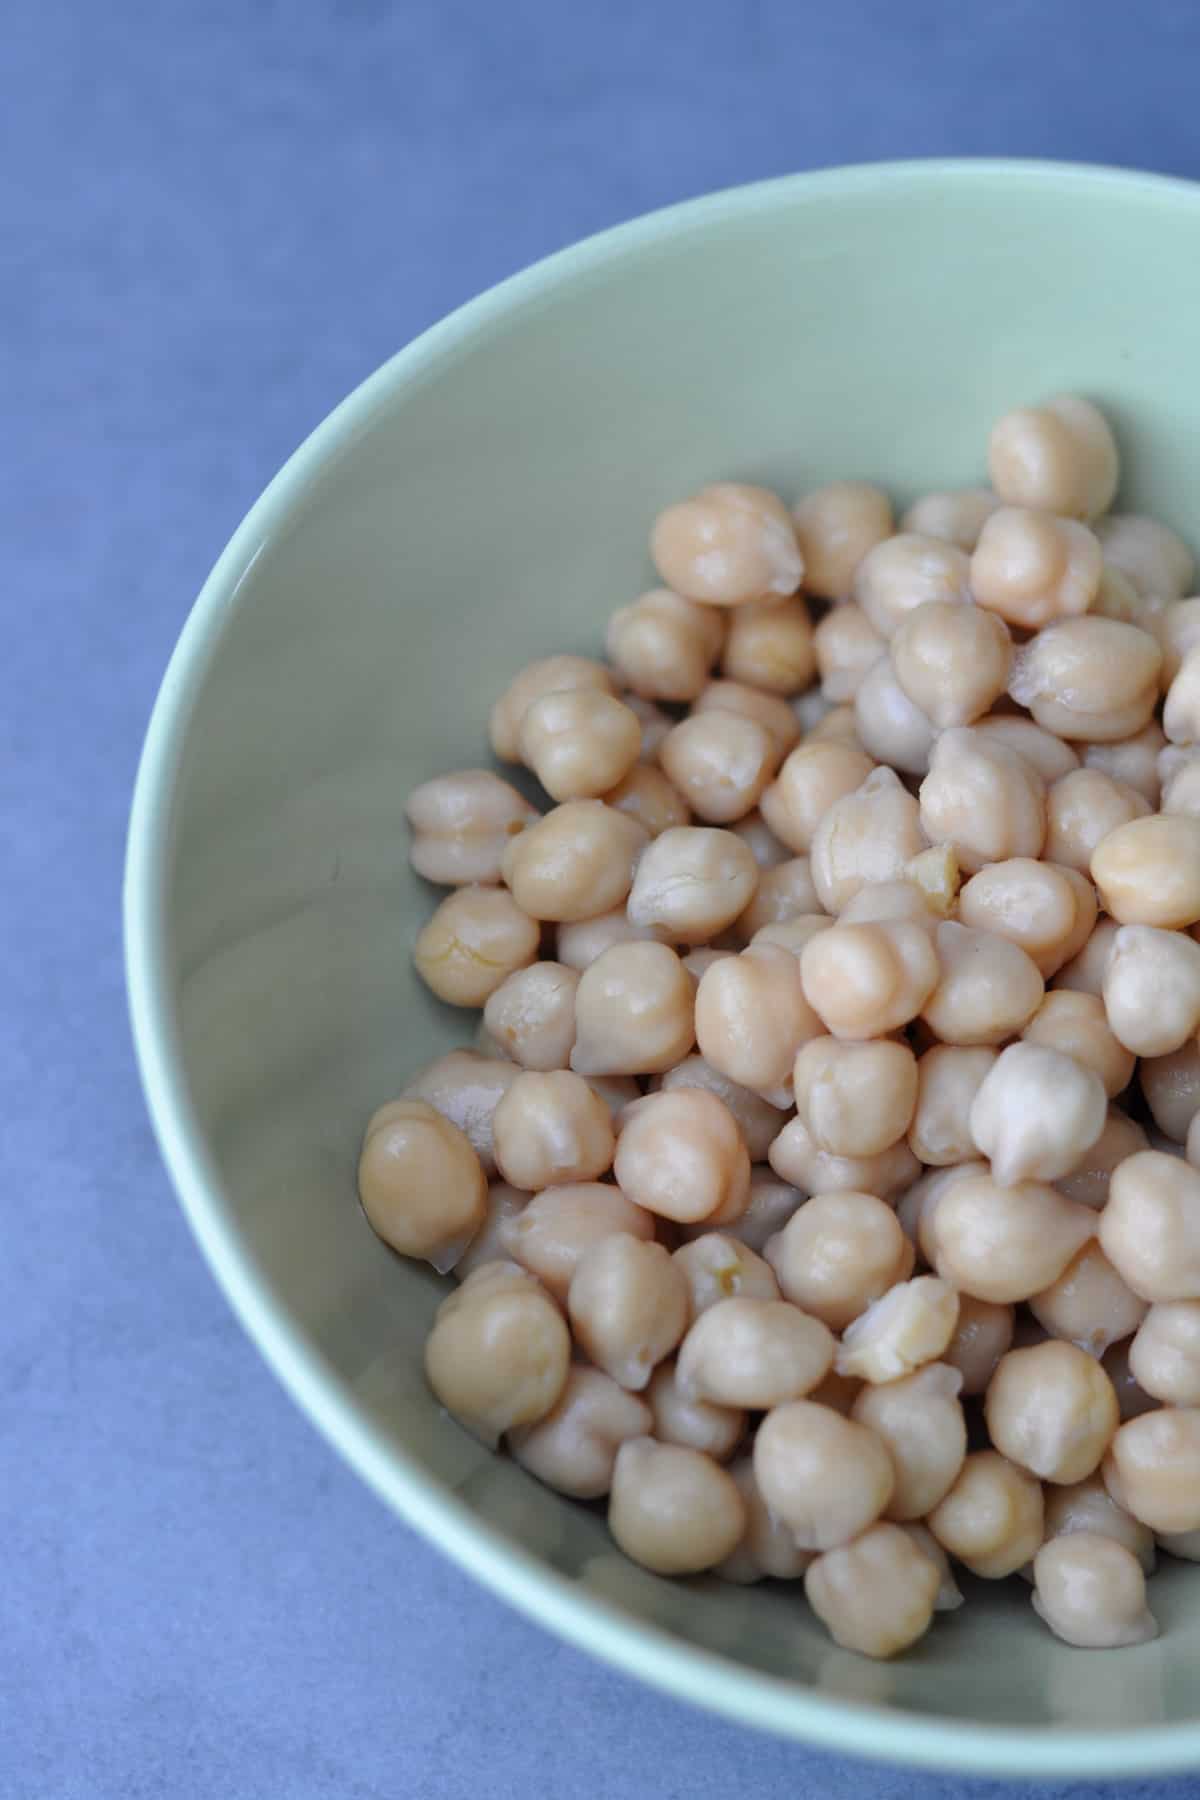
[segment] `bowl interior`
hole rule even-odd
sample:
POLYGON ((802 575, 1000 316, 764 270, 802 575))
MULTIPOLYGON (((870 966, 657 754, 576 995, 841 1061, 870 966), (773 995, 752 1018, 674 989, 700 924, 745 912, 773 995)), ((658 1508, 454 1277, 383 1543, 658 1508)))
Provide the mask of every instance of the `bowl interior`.
POLYGON ((561 1501, 440 1416, 421 1379, 419 1347, 444 1284, 378 1244, 354 1200, 354 1163, 363 1120, 426 1061, 472 1033, 475 1018, 437 1007, 410 973, 409 948, 436 895, 408 871, 402 804, 412 784, 438 771, 488 761, 484 727, 491 698, 523 661, 554 649, 599 650, 607 614, 651 581, 644 540, 655 509, 712 477, 764 481, 787 495, 839 474, 882 480, 902 503, 923 489, 980 479, 987 424, 1004 406, 1066 387, 1095 396, 1116 422, 1126 463, 1122 505, 1147 508, 1200 541, 1200 385, 1190 380, 1200 283, 1200 190, 1102 172, 921 165, 804 178, 692 205, 568 253, 473 306, 382 370, 297 456, 230 546, 185 634, 152 728, 132 834, 129 924, 135 1020, 157 1125, 195 1222, 244 1316, 321 1422, 388 1496, 475 1568, 548 1621, 703 1702, 843 1746, 1002 1769, 1149 1766, 1200 1754, 1192 1735, 1076 1736, 1197 1720, 1200 1573, 1174 1563, 1152 1585, 1161 1639, 1118 1655, 1091 1657, 1056 1644, 1033 1619, 1023 1584, 985 1585, 899 1664, 875 1666, 835 1648, 792 1590, 667 1583, 628 1565, 609 1544, 601 1512, 561 1501))

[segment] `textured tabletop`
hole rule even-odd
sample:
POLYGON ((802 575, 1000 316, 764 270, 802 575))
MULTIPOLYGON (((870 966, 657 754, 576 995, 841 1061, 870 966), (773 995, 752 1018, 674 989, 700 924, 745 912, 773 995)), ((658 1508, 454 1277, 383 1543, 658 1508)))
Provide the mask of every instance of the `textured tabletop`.
POLYGON ((993 1790, 811 1755, 682 1708, 560 1645, 478 1589, 382 1508, 300 1417, 236 1325, 192 1243, 159 1164, 133 1070, 123 1000, 117 897, 126 813, 138 746, 161 671, 198 585, 239 518, 295 444, 355 382, 423 327, 500 277, 590 231, 704 190, 809 166, 898 155, 1012 153, 1117 162, 1200 176, 1194 92, 1200 13, 1190 0, 995 0, 987 7, 918 0, 612 0, 605 6, 486 0, 10 0, 0 31, 0 534, 4 605, 0 1035, 4 1224, 0 1240, 0 1792, 4 1800, 218 1796, 427 1800, 586 1792, 604 1800, 945 1795, 993 1790))

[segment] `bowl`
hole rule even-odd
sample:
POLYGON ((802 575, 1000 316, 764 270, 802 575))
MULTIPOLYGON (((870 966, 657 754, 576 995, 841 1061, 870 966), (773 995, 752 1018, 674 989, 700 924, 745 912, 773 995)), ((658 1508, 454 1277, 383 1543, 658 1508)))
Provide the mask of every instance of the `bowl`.
POLYGON ((721 194, 634 222, 554 257, 469 304, 373 374, 298 450, 232 537, 191 613, 155 704, 133 802, 125 895, 129 991, 144 1085, 164 1156, 199 1241, 242 1321, 301 1406, 370 1485, 445 1552, 544 1626, 654 1684, 738 1720, 837 1750, 996 1775, 1106 1775, 1200 1764, 1200 1571, 1170 1560, 1151 1588, 1163 1634, 1152 1644, 1097 1656, 1058 1644, 1035 1620, 1023 1583, 982 1584, 902 1661, 876 1665, 835 1647, 794 1589, 668 1583, 622 1560, 597 1509, 569 1504, 481 1447, 440 1412, 422 1381, 420 1346, 445 1284, 378 1243, 355 1201, 355 1158, 365 1117, 437 1053, 470 1037, 475 1019, 437 1006, 410 971, 410 946, 434 896, 409 870, 402 804, 414 782, 485 759, 489 702, 522 662, 553 650, 597 650, 608 613, 649 584, 645 535, 657 508, 715 477, 763 482, 788 495, 840 474, 884 482, 899 499, 979 477, 988 423, 1006 407, 1061 388, 1088 392, 1114 419, 1128 469, 1122 499, 1200 537, 1200 383, 1192 381, 1200 290, 1200 187, 1136 174, 1055 165, 933 162, 826 171, 721 194))

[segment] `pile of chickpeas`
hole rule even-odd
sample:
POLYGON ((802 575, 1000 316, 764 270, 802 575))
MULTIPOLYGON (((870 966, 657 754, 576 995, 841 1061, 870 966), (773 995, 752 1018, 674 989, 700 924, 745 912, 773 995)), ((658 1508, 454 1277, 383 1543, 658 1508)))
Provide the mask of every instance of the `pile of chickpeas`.
POLYGON ((449 891, 415 941, 415 967, 441 1001, 483 1011, 477 1046, 443 1056, 369 1121, 358 1174, 364 1210, 385 1243, 457 1277, 426 1342, 427 1381, 452 1418, 565 1496, 602 1502, 619 1548, 656 1574, 795 1581, 839 1644, 875 1657, 901 1652, 962 1599, 954 1571, 1030 1580, 1034 1611, 1070 1645, 1115 1648, 1155 1635, 1144 1583, 1158 1552, 1200 1559, 1200 615, 1189 549, 1151 517, 1113 512, 1119 454, 1106 418, 1083 397, 1059 396, 1001 417, 987 446, 990 487, 926 494, 899 519, 878 487, 840 480, 787 505, 762 487, 717 482, 659 515, 649 545, 661 583, 609 619, 606 661, 556 654, 519 672, 496 701, 489 726, 495 756, 535 777, 540 804, 489 768, 427 780, 408 800, 414 869, 449 891))

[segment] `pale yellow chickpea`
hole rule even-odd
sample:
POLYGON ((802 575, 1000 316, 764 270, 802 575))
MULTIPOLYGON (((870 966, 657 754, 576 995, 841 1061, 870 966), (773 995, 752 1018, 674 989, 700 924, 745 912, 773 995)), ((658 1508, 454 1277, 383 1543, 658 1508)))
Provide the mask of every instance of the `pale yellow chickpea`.
POLYGON ((653 838, 667 829, 689 825, 691 816, 687 803, 660 769, 639 761, 624 779, 602 796, 606 805, 631 817, 653 838))
POLYGON ((762 1497, 754 1473, 752 1456, 744 1456, 731 1465, 729 1472, 741 1492, 746 1511, 746 1525, 742 1538, 732 1553, 714 1571, 719 1578, 746 1586, 765 1578, 789 1580, 798 1579, 813 1560, 813 1553, 798 1548, 786 1526, 772 1516, 762 1497))
POLYGON ((790 856, 789 848, 777 838, 764 819, 760 809, 756 809, 733 823, 728 828, 750 848, 760 871, 764 874, 788 861, 790 856))
POLYGON ((855 1040, 882 1036, 902 1028, 926 1008, 937 990, 943 972, 927 926, 903 919, 842 925, 814 934, 801 950, 799 963, 804 995, 832 1036, 855 1040))
POLYGON ((661 1216, 685 1224, 707 1219, 725 1224, 739 1217, 749 1199, 750 1164, 748 1154, 732 1112, 713 1092, 685 1087, 649 1095, 628 1110, 616 1148, 614 1169, 618 1183, 634 1202, 661 1216))
POLYGON ((550 1186, 535 1195, 506 1228, 504 1240, 505 1254, 533 1274, 554 1297, 565 1303, 573 1274, 583 1254, 601 1240, 620 1232, 649 1242, 655 1235, 655 1219, 632 1202, 616 1186, 587 1181, 550 1186))
POLYGON ((805 575, 805 563, 789 513, 777 496, 762 487, 721 481, 703 488, 692 497, 659 512, 651 532, 650 553, 665 586, 693 601, 716 606, 733 606, 772 595, 792 595, 805 575))
POLYGON ((1096 1359, 1101 1358, 1110 1345, 1135 1333, 1147 1313, 1147 1303, 1129 1289, 1096 1242, 1085 1245, 1054 1284, 1029 1299, 1031 1314, 1052 1337, 1066 1340, 1096 1359))
POLYGON ((489 727, 490 740, 495 754, 504 762, 520 761, 519 732, 526 710, 544 695, 572 689, 615 694, 615 685, 611 671, 598 661, 580 656, 564 654, 551 656, 528 665, 513 680, 492 708, 489 727))
POLYGON ((484 1008, 484 1024, 502 1053, 525 1068, 543 1071, 567 1068, 575 1038, 575 1011, 579 974, 574 970, 554 961, 535 962, 509 976, 489 997, 484 1008))
POLYGON ((819 1555, 804 1574, 805 1592, 810 1605, 838 1643, 848 1650, 877 1659, 891 1658, 914 1644, 929 1629, 942 1580, 941 1571, 933 1559, 896 1524, 875 1524, 853 1542, 819 1555))
MULTIPOLYGON (((947 601, 927 604, 907 613, 891 640, 891 660, 898 685, 935 729, 968 725, 981 718, 1006 691, 1012 663, 1012 640, 1004 620, 982 608, 947 601)), ((868 743, 859 721, 860 736, 868 743)))
POLYGON ((850 1416, 876 1433, 889 1452, 897 1479, 886 1517, 897 1522, 922 1520, 945 1496, 957 1478, 967 1452, 967 1433, 963 1410, 958 1398, 962 1385, 961 1372, 943 1362, 929 1362, 911 1374, 881 1385, 865 1385, 856 1399, 850 1416))
POLYGON ((678 955, 664 943, 624 943, 603 952, 579 976, 575 999, 575 1042, 570 1054, 570 1067, 580 1075, 622 1075, 659 1073, 674 1066, 694 1046, 693 984, 678 955))
POLYGON ((837 1373, 859 1378, 870 1384, 891 1383, 942 1357, 953 1337, 959 1308, 958 1294, 949 1284, 934 1276, 925 1275, 898 1282, 847 1327, 834 1359, 837 1373))
POLYGON ((968 598, 969 557, 959 548, 939 538, 905 532, 891 537, 876 545, 859 564, 853 583, 853 599, 877 634, 884 640, 890 639, 912 614, 928 605, 961 606, 968 598))
POLYGON ((540 1072, 521 1070, 496 1107, 493 1123, 495 1157, 498 1171, 513 1186, 535 1192, 560 1182, 592 1181, 612 1166, 615 1142, 608 1107, 581 1076, 567 1070, 540 1072))
POLYGON ((914 502, 903 515, 900 522, 901 531, 941 539, 968 553, 974 549, 985 522, 1002 504, 995 492, 985 488, 962 489, 930 492, 914 502))
POLYGON ((922 1006, 921 1017, 942 1043, 971 1046, 999 1044, 1020 1031, 1038 1009, 1044 997, 1044 983, 1035 963, 1017 944, 992 932, 975 930, 948 920, 938 926, 934 935, 940 976, 922 1006))
POLYGON ((823 1036, 809 1040, 796 1054, 793 1075, 796 1110, 819 1147, 839 1155, 864 1156, 878 1154, 907 1134, 913 1115, 918 1089, 917 1061, 907 1044, 888 1040, 849 1042, 823 1036))
POLYGON ((1113 1344, 1100 1360, 1116 1392, 1122 1424, 1155 1408, 1160 1404, 1140 1388, 1129 1369, 1128 1362, 1129 1341, 1113 1344))
POLYGON ((990 1160, 993 1179, 1003 1187, 1030 1180, 1051 1182, 1069 1173, 1102 1133, 1107 1117, 1107 1096, 1098 1076, 1066 1054, 1024 1040, 1006 1047, 983 1080, 970 1109, 970 1132, 981 1153, 990 1160))
MULTIPOLYGON (((886 642, 869 622, 861 608, 852 601, 833 607, 818 623, 814 632, 814 650, 823 698, 835 707, 853 702, 861 684, 872 667, 888 651, 886 642)), ((851 738, 857 742, 857 719, 852 712, 849 716, 851 738)), ((830 733, 829 714, 819 729, 822 738, 830 733)))
POLYGON ((1105 1484, 1120 1507, 1157 1533, 1179 1534, 1200 1529, 1200 1409, 1163 1406, 1126 1421, 1116 1432, 1102 1468, 1105 1484))
POLYGON ((602 1237, 585 1249, 575 1264, 567 1293, 567 1310, 574 1337, 588 1358, 626 1389, 635 1392, 645 1389, 656 1365, 674 1350, 686 1331, 688 1316, 687 1283, 665 1247, 623 1231, 602 1237))
POLYGON ((1101 917, 1078 954, 1063 965, 1053 978, 1053 990, 1087 994, 1102 1001, 1103 980, 1112 943, 1119 928, 1114 920, 1101 917))
POLYGON ((760 871, 750 848, 732 833, 718 828, 689 826, 669 829, 653 840, 640 856, 628 900, 629 917, 635 925, 662 927, 676 943, 699 945, 719 934, 743 912, 757 889, 760 871))
POLYGON ((525 708, 517 736, 521 760, 531 770, 555 801, 599 797, 624 779, 638 761, 641 748, 641 726, 635 714, 613 695, 599 690, 577 688, 544 694, 525 708))
POLYGON ((1098 1076, 1110 1100, 1125 1089, 1133 1076, 1136 1058, 1118 1039, 1109 1027, 1103 999, 1093 994, 1059 988, 1047 993, 1038 1010, 1022 1030, 1023 1041, 1057 1051, 1071 1058, 1098 1076))
POLYGON ((986 1579, 999 1579, 1016 1572, 1036 1554, 1043 1540, 1044 1513, 1042 1489, 1037 1479, 992 1449, 969 1453, 952 1488, 925 1521, 936 1540, 973 1573, 986 1579))
POLYGON ((976 734, 1015 752, 1034 768, 1049 787, 1080 766, 1080 757, 1074 747, 1035 723, 1032 719, 1021 714, 999 712, 987 714, 973 723, 972 729, 976 734))
POLYGON ((960 1293, 958 1318, 954 1334, 940 1360, 959 1371, 962 1377, 961 1393, 966 1397, 984 1393, 998 1363, 1011 1346, 1014 1328, 1014 1310, 1011 1304, 993 1303, 960 1293))
POLYGON ((514 1428, 507 1437, 513 1458, 543 1483, 572 1498, 591 1500, 609 1493, 617 1454, 624 1441, 649 1434, 654 1421, 649 1407, 598 1369, 577 1365, 570 1368, 562 1394, 552 1411, 535 1424, 514 1428))
POLYGON ((1117 1107, 1110 1106, 1104 1128, 1094 1144, 1067 1175, 1059 1178, 1055 1184, 1060 1193, 1098 1212, 1106 1205, 1113 1171, 1128 1157, 1148 1148, 1148 1140, 1140 1125, 1117 1107))
POLYGON ((1135 1556, 1146 1574, 1153 1573, 1156 1565, 1154 1533, 1119 1507, 1108 1492, 1098 1472, 1077 1483, 1066 1485, 1050 1485, 1045 1492, 1045 1536, 1047 1542, 1056 1537, 1082 1532, 1094 1533, 1118 1543, 1135 1556))
POLYGON ((638 600, 614 613, 608 624, 606 643, 608 657, 621 680, 632 692, 651 701, 686 702, 695 699, 706 683, 725 639, 725 621, 722 612, 689 600, 665 587, 645 592, 638 600))
MULTIPOLYGON (((746 1210, 734 1224, 726 1228, 726 1233, 761 1255, 772 1237, 784 1227, 806 1196, 797 1188, 779 1178, 770 1167, 755 1165, 751 1170, 750 1198, 746 1210)), ((683 1228, 688 1231, 701 1228, 683 1228)))
POLYGON ((520 1072, 518 1065, 466 1049, 451 1052, 429 1065, 405 1090, 402 1098, 426 1101, 465 1133, 488 1176, 494 1175, 496 1168, 494 1150, 494 1116, 497 1105, 520 1072))
POLYGON ((440 1304, 423 1352, 426 1377, 436 1398, 465 1428, 493 1448, 503 1433, 545 1417, 557 1403, 567 1380, 570 1358, 570 1336, 558 1306, 534 1278, 510 1262, 492 1262, 478 1268, 440 1304))
POLYGON ((953 1182, 939 1195, 931 1224, 933 1264, 939 1276, 964 1293, 1001 1304, 1024 1301, 1054 1283, 1083 1246, 1096 1232, 1096 1216, 1090 1209, 1059 1194, 1054 1188, 1033 1181, 1002 1187, 988 1175, 970 1176, 953 1182))
POLYGON ((1051 1483, 1076 1483, 1098 1468, 1120 1422, 1115 1392, 1099 1361, 1073 1343, 1053 1339, 1027 1348, 1010 1350, 1002 1359, 986 1391, 985 1416, 992 1444, 1012 1462, 1051 1483))
POLYGON ((736 609, 731 615, 722 660, 723 673, 735 681, 787 696, 807 688, 814 678, 816 668, 812 621, 803 598, 754 601, 736 609))
POLYGON ((899 682, 891 655, 884 654, 866 673, 856 692, 854 703, 857 735, 867 752, 878 761, 906 774, 919 775, 927 771, 931 749, 937 734, 935 726, 914 702, 899 682))
POLYGON ((1109 1028, 1121 1044, 1138 1056, 1163 1056, 1181 1048, 1200 1028, 1200 945, 1189 934, 1143 925, 1124 925, 1115 933, 1104 976, 1103 997, 1109 1028))
POLYGON ((1162 782, 1159 809, 1164 813, 1200 817, 1200 750, 1170 746, 1160 755, 1159 768, 1162 782))
POLYGON ((1153 630, 1160 644, 1163 656, 1160 680, 1163 692, 1167 691, 1179 672, 1185 659, 1200 642, 1200 596, 1159 605, 1148 613, 1145 620, 1146 629, 1153 630))
POLYGON ((869 1304, 911 1273, 914 1253, 891 1208, 871 1193, 850 1190, 815 1194, 799 1208, 777 1236, 768 1241, 765 1252, 785 1299, 838 1332, 864 1313, 869 1304))
POLYGON ((958 916, 961 923, 974 929, 989 930, 1020 944, 1047 980, 1082 949, 1096 924, 1097 902, 1092 884, 1075 869, 1024 857, 1015 857, 991 864, 974 875, 959 892, 958 916))
POLYGON ((1191 1041, 1170 1055, 1142 1060, 1138 1071, 1140 1087, 1157 1127, 1167 1137, 1182 1144, 1188 1137, 1191 1123, 1200 1107, 1200 1046, 1191 1041))
POLYGON ((726 824, 742 818, 756 806, 759 798, 773 774, 777 763, 774 741, 763 725, 717 708, 694 713, 671 730, 659 750, 662 769, 695 815, 711 824, 726 824))
POLYGON ((456 1280, 463 1281, 478 1268, 492 1262, 510 1260, 509 1235, 515 1222, 530 1201, 530 1195, 503 1182, 493 1181, 488 1186, 485 1216, 478 1230, 454 1265, 453 1272, 456 1280))
POLYGON ((785 948, 756 943, 734 957, 715 963, 702 977, 695 998, 695 1034, 701 1053, 709 1064, 741 1086, 764 1092, 769 1096, 789 1081, 799 1045, 821 1033, 821 1023, 803 993, 800 961, 785 948))
POLYGON ((767 926, 780 924, 796 918, 810 918, 820 913, 820 902, 812 879, 810 859, 805 855, 788 859, 762 871, 755 896, 731 929, 747 945, 767 926))
POLYGON ((1008 693, 1031 712, 1037 724, 1068 739, 1087 742, 1115 742, 1141 730, 1151 718, 1157 701, 1161 652, 1154 636, 1136 626, 1100 616, 1064 620, 1047 626, 1016 653, 1008 693))
POLYGON ((747 1419, 743 1409, 715 1405, 681 1391, 673 1359, 659 1364, 646 1391, 646 1397, 652 1413, 652 1435, 662 1443, 673 1444, 700 1452, 721 1463, 731 1457, 745 1435, 747 1419))
POLYGON ((967 728, 952 728, 940 734, 932 750, 929 770, 919 790, 919 823, 931 843, 952 843, 963 871, 975 873, 988 863, 1015 857, 1037 858, 1041 854, 1047 827, 1046 786, 1031 764, 1006 747, 967 728))
POLYGON ((891 502, 881 489, 859 481, 835 481, 810 492, 796 502, 792 516, 805 563, 805 584, 810 592, 828 600, 844 600, 851 591, 856 570, 866 554, 894 531, 891 502))
POLYGON ((782 765, 775 781, 765 790, 760 804, 763 817, 776 837, 797 854, 808 854, 821 819, 835 802, 856 791, 871 773, 875 764, 865 750, 833 739, 806 742, 793 749, 782 765))
POLYGON ((1047 793, 1047 829, 1044 851, 1047 860, 1088 874, 1092 858, 1099 844, 1114 830, 1151 813, 1150 804, 1136 789, 1094 768, 1079 768, 1053 783, 1047 793))
POLYGON ((928 847, 929 840, 922 829, 919 803, 903 786, 893 769, 877 768, 853 792, 833 802, 815 828, 810 851, 812 876, 824 909, 833 915, 839 912, 864 885, 901 878, 909 861, 928 847))
POLYGON ((1097 523, 1096 528, 1106 559, 1128 576, 1140 595, 1179 600, 1188 592, 1194 576, 1194 560, 1186 544, 1166 525, 1145 516, 1125 513, 1112 513, 1097 523))
POLYGON ((907 1522, 898 1527, 933 1563, 939 1574, 939 1585, 934 1604, 934 1613, 955 1611, 965 1603, 965 1597, 957 1583, 948 1557, 942 1547, 923 1524, 907 1522))
POLYGON ((1034 1557, 1034 1610, 1061 1640, 1076 1647, 1105 1649, 1143 1643, 1157 1636, 1158 1627, 1146 1604, 1145 1576, 1136 1556, 1110 1536, 1084 1530, 1050 1537, 1034 1557))
POLYGON ((512 840, 504 860, 504 878, 515 902, 529 917, 556 923, 590 919, 619 905, 630 892, 635 862, 648 841, 642 825, 628 815, 593 799, 569 801, 554 808, 533 826, 512 840))
POLYGON ((934 1227, 938 1203, 950 1186, 961 1180, 989 1173, 987 1163, 977 1158, 954 1165, 924 1169, 913 1158, 917 1177, 896 1200, 896 1215, 902 1229, 913 1245, 919 1260, 931 1267, 936 1251, 934 1227))
POLYGON ((664 932, 659 926, 634 924, 623 904, 594 916, 575 921, 559 922, 555 934, 555 945, 558 962, 580 974, 608 950, 617 945, 664 941, 664 932))
POLYGON ((833 1335, 822 1322, 783 1300, 742 1296, 718 1300, 695 1317, 679 1349, 675 1373, 682 1393, 717 1405, 766 1410, 805 1396, 818 1385, 832 1366, 834 1351, 833 1335))
POLYGON ((1080 522, 1007 505, 994 512, 985 523, 970 561, 970 590, 977 604, 1002 618, 1011 626, 1035 632, 1055 619, 1086 614, 1099 590, 1104 556, 1096 536, 1080 522))
POLYGON ((455 886, 498 883, 500 879, 503 853, 510 840, 538 817, 537 812, 516 789, 489 770, 469 769, 431 779, 414 788, 406 804, 406 815, 414 833, 409 858, 416 872, 433 883, 455 886))
POLYGON ((1200 1298, 1200 1174, 1186 1162, 1160 1151, 1146 1150, 1129 1157, 1112 1172, 1107 1203, 1099 1217, 1098 1235, 1104 1252, 1133 1292, 1152 1302, 1200 1298))
POLYGON ((443 900, 419 934, 413 949, 413 963, 419 975, 438 998, 452 1005, 479 1007, 515 971, 536 959, 540 937, 538 924, 512 895, 498 887, 468 886, 457 888, 443 900))
POLYGON ((1166 736, 1157 721, 1152 719, 1146 726, 1124 739, 1106 743, 1089 743, 1084 750, 1084 765, 1106 774, 1139 792, 1153 808, 1158 808, 1161 792, 1159 758, 1166 744, 1166 736))
POLYGON ((769 1263, 744 1244, 731 1236, 710 1230, 682 1244, 674 1253, 675 1261, 683 1272, 688 1285, 690 1310, 693 1319, 722 1300, 738 1297, 771 1300, 779 1300, 778 1284, 769 1263))
POLYGON ((745 1530, 746 1512, 739 1488, 725 1469, 699 1451, 642 1437, 623 1442, 615 1458, 608 1514, 609 1529, 619 1548, 636 1563, 661 1575, 686 1575, 712 1568, 733 1552, 745 1530))
POLYGON ((778 695, 747 684, 727 679, 711 680, 692 706, 692 716, 711 711, 729 713, 759 726, 767 732, 775 747, 775 758, 771 773, 800 739, 800 725, 789 702, 778 695))
POLYGON ((978 1154, 969 1123, 971 1106, 983 1080, 996 1061, 997 1051, 987 1046, 974 1047, 935 1045, 925 1052, 917 1064, 918 1085, 916 1102, 908 1133, 908 1143, 915 1156, 924 1164, 943 1168, 964 1162, 978 1154))
POLYGON ((1200 1300, 1159 1301, 1150 1306, 1138 1328, 1129 1349, 1129 1370, 1144 1392, 1172 1407, 1200 1407, 1200 1300))
MULTIPOLYGON (((734 1082, 700 1055, 692 1055, 684 1058, 664 1074, 661 1080, 661 1090, 667 1092, 682 1088, 699 1088, 712 1093, 725 1104, 733 1117, 747 1148, 752 1163, 761 1163, 784 1122, 784 1113, 758 1094, 734 1082)), ((782 1185, 771 1178, 769 1169, 764 1176, 776 1188, 782 1185)))
POLYGON ((423 1100, 398 1099, 377 1110, 368 1123, 358 1166, 358 1190, 365 1214, 376 1234, 401 1254, 427 1261, 442 1273, 453 1268, 485 1221, 487 1212, 487 1180, 477 1154, 461 1129, 423 1100))
POLYGON ((1078 519, 1097 519, 1108 510, 1116 492, 1120 472, 1117 446, 1106 418, 1092 403, 1078 395, 1061 393, 1040 404, 1018 408, 1003 415, 992 428, 988 446, 988 470, 994 490, 1007 505, 1033 508, 1078 519))
POLYGON ((624 691, 620 697, 639 720, 642 736, 640 762, 651 765, 656 764, 661 743, 675 722, 674 717, 656 704, 632 691, 624 691))
POLYGON ((767 1509, 790 1529, 798 1547, 822 1552, 850 1542, 881 1516, 891 1499, 896 1481, 890 1458, 881 1440, 867 1428, 822 1405, 801 1398, 773 1408, 761 1424, 753 1448, 754 1473, 767 1509))

